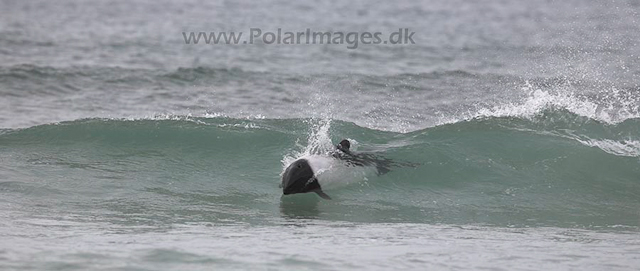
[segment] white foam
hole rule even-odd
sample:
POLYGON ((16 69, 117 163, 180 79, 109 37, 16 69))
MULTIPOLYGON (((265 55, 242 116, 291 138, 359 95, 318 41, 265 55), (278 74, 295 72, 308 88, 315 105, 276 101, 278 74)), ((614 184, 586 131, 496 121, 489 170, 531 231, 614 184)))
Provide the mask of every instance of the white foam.
MULTIPOLYGON (((310 120, 310 132, 307 144, 303 146, 298 142, 295 144, 301 149, 298 151, 293 151, 289 154, 284 156, 282 160, 283 168, 281 176, 289 165, 293 162, 299 159, 307 159, 319 182, 323 189, 331 189, 366 180, 369 174, 375 174, 376 169, 373 167, 350 167, 342 161, 331 156, 330 153, 334 151, 336 147, 331 140, 330 133, 331 123, 331 119, 322 119, 320 120, 310 120)), ((351 145, 351 150, 357 150, 358 142, 350 138, 351 145)))
POLYGON ((331 119, 324 119, 320 120, 309 120, 310 127, 309 136, 307 144, 303 146, 297 140, 296 145, 300 150, 294 150, 290 153, 284 156, 281 161, 283 165, 283 173, 285 168, 294 161, 304 156, 327 154, 335 148, 331 140, 329 132, 331 125, 331 119))
POLYGON ((596 147, 608 153, 619 156, 640 157, 640 141, 631 140, 629 141, 618 141, 607 139, 596 140, 590 139, 575 139, 583 144, 592 147, 596 147))
POLYGON ((456 116, 443 116, 437 125, 453 123, 466 120, 489 117, 509 117, 532 118, 549 109, 563 109, 580 116, 586 117, 610 124, 616 124, 632 118, 640 118, 640 101, 633 97, 633 93, 614 87, 604 89, 598 93, 594 93, 590 96, 580 94, 580 90, 570 82, 551 88, 543 88, 532 85, 528 80, 520 89, 525 93, 524 98, 517 101, 502 101, 496 105, 476 105, 474 110, 469 110, 456 116))

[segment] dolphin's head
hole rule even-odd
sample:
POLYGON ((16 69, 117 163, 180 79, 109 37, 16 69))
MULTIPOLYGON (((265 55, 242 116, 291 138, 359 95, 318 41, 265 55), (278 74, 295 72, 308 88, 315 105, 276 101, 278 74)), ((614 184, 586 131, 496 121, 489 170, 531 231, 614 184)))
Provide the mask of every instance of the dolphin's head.
POLYGON ((320 188, 313 171, 310 165, 308 160, 304 159, 299 159, 290 164, 285 171, 282 176, 282 182, 283 194, 287 195, 290 194, 302 193, 311 192, 316 190, 320 188))

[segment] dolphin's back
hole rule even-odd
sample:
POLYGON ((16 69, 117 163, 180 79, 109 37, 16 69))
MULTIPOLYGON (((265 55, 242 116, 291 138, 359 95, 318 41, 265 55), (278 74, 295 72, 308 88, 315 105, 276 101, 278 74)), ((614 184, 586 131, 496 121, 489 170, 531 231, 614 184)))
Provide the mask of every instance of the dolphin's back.
POLYGON ((371 174, 375 174, 376 170, 375 167, 369 166, 357 166, 355 167, 347 161, 328 155, 310 155, 304 157, 309 163, 315 174, 318 181, 323 188, 324 189, 330 189, 365 180, 367 175, 371 174))

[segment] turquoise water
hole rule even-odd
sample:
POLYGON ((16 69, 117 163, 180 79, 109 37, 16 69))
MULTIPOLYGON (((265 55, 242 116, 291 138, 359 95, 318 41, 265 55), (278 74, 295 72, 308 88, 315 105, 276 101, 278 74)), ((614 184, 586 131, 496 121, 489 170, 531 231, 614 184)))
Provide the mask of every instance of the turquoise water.
POLYGON ((39 201, 42 194, 55 193, 59 208, 69 205, 68 213, 140 207, 137 223, 143 225, 170 222, 155 218, 166 216, 172 222, 205 222, 246 221, 252 224, 271 224, 271 217, 298 216, 339 221, 374 223, 394 222, 462 224, 529 227, 637 227, 640 219, 636 192, 640 187, 635 177, 640 175, 636 137, 640 130, 640 124, 636 118, 614 125, 608 125, 564 111, 548 110, 528 119, 505 117, 480 118, 404 133, 386 132, 361 127, 349 122, 306 119, 263 120, 242 120, 226 118, 187 118, 156 120, 125 120, 91 119, 3 131, 0 137, 4 167, 24 170, 18 172, 6 171, 9 179, 42 179, 38 183, 4 182, 6 199, 12 199, 22 206, 39 201), (287 156, 295 157, 301 150, 296 144, 303 146, 316 145, 319 154, 322 144, 328 145, 342 138, 352 138, 356 152, 374 153, 401 163, 412 162, 412 167, 396 166, 390 173, 379 176, 364 176, 360 182, 328 192, 336 201, 322 202, 313 194, 282 197, 278 186, 287 156), (172 211, 182 215, 170 219, 172 211), (159 208, 146 211, 147 205, 159 208), (307 135, 314 127, 318 132, 307 135))
POLYGON ((637 270, 640 265, 640 63, 638 5, 635 1, 494 2, 459 1, 339 2, 149 1, 63 1, 0 2, 0 235, 0 269, 5 270, 353 270, 479 270, 637 270), (305 154, 325 154, 341 139, 351 139, 353 152, 395 161, 387 174, 362 174, 354 167, 355 182, 325 190, 332 200, 324 200, 312 193, 283 196, 278 184, 289 162, 305 154), (371 31, 391 32, 404 27, 416 32, 414 45, 363 45, 351 50, 344 45, 186 45, 182 39, 183 31, 246 31, 254 26, 264 30, 371 31))
MULTIPOLYGON (((105 210, 140 205, 159 206, 158 213, 140 211, 140 216, 149 217, 148 224, 163 223, 152 218, 195 207, 194 214, 184 214, 195 222, 251 221, 257 224, 270 224, 270 218, 278 215, 307 216, 331 220, 374 223, 397 222, 464 224, 506 226, 612 227, 619 226, 637 227, 640 217, 636 192, 640 187, 635 176, 640 176, 639 153, 634 138, 640 133, 640 124, 636 118, 614 125, 608 125, 564 111, 548 110, 528 119, 505 117, 482 118, 448 124, 407 133, 386 132, 364 128, 348 122, 305 119, 263 120, 243 120, 224 118, 188 118, 157 120, 125 120, 91 119, 3 131, 0 137, 3 161, 7 168, 29 168, 13 179, 45 179, 35 185, 6 181, 6 198, 14 198, 23 205, 47 193, 58 194, 61 206, 84 197, 76 192, 66 196, 65 191, 81 190, 92 195, 67 212, 105 210), (412 167, 396 166, 389 174, 362 177, 362 181, 327 193, 334 195, 335 202, 312 201, 302 209, 294 199, 314 200, 313 194, 280 198, 278 184, 287 156, 295 157, 300 150, 295 142, 302 146, 332 144, 321 140, 352 138, 356 152, 378 154, 398 162, 412 162, 412 167), (197 210, 200 203, 218 210, 197 210), (170 206, 162 207, 165 201, 175 202, 170 206), (122 201, 111 202, 116 194, 122 201), (317 133, 304 136, 315 128, 317 133), (104 205, 96 205, 98 198, 104 205)), ((176 217, 178 222, 187 217, 176 217)))
POLYGON ((331 269, 408 268, 480 268, 517 262, 519 268, 546 266, 550 268, 589 265, 594 268, 633 268, 637 262, 639 210, 637 196, 640 165, 634 139, 640 126, 635 118, 611 126, 561 110, 548 110, 527 119, 508 117, 477 118, 406 133, 373 130, 340 120, 288 119, 177 118, 169 119, 89 119, 1 131, 0 144, 3 178, 0 191, 3 199, 5 237, 22 245, 5 252, 6 267, 47 269, 104 268, 146 269, 273 268, 331 269), (399 162, 410 161, 416 166, 393 168, 389 174, 366 177, 360 182, 327 192, 334 200, 322 200, 314 194, 282 196, 277 184, 286 159, 315 144, 319 150, 325 139, 351 138, 355 151, 381 155, 399 162), (592 256, 593 250, 607 252, 606 262, 592 256), (443 258, 461 259, 453 265, 443 258), (35 250, 17 251, 37 245, 35 250))

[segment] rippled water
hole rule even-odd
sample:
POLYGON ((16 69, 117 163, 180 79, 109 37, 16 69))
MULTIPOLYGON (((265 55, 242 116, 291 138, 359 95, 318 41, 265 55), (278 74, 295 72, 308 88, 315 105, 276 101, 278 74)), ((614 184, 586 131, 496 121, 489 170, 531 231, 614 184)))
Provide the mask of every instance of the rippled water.
POLYGON ((458 1, 402 2, 168 1, 65 1, 0 1, 0 241, 0 266, 3 270, 52 269, 182 270, 239 269, 364 269, 635 270, 640 266, 640 91, 639 6, 635 1, 491 2, 458 1), (398 162, 387 175, 361 175, 357 182, 326 191, 334 200, 320 200, 314 193, 282 197, 280 174, 291 160, 305 154, 323 154, 342 138, 350 138, 355 150, 398 162), (252 28, 295 31, 392 32, 404 27, 415 31, 416 44, 402 45, 311 45, 228 45, 184 44, 183 31, 246 31, 252 28))

